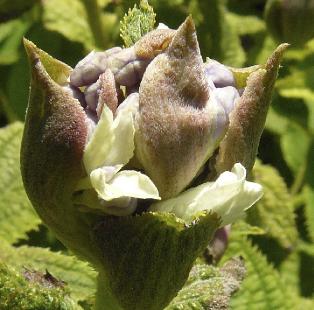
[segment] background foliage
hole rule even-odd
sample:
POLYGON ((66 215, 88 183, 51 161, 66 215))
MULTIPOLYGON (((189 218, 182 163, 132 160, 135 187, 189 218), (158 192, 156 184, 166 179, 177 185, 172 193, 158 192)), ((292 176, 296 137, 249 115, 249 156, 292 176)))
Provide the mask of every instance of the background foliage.
MULTIPOLYGON (((14 1, 0 0, 0 127, 0 199, 0 309, 90 309, 95 291, 95 272, 87 265, 72 257, 45 227, 34 213, 23 189, 19 169, 19 150, 29 86, 29 69, 21 41, 24 36, 55 57, 73 66, 92 49, 103 49, 123 44, 119 34, 119 22, 127 11, 134 6, 134 1, 108 0, 80 0, 14 1), (34 289, 38 298, 32 301, 32 307, 25 305, 24 300, 30 300, 34 289)), ((314 309, 314 283, 314 70, 314 38, 299 47, 291 46, 285 56, 273 96, 273 100, 259 150, 259 159, 251 176, 265 187, 265 197, 249 211, 246 221, 234 225, 230 237, 229 246, 221 262, 217 267, 205 265, 201 260, 194 268, 186 285, 168 309, 206 309, 210 306, 224 308, 225 301, 217 302, 217 296, 210 290, 212 278, 222 279, 221 283, 239 282, 238 277, 227 277, 222 266, 228 258, 241 255, 244 259, 247 269, 247 274, 239 291, 231 297, 232 309, 314 309)), ((156 14, 156 21, 165 23, 170 27, 177 28, 189 13, 195 20, 203 56, 213 58, 231 66, 240 67, 263 63, 277 44, 268 32, 264 18, 265 0, 214 0, 210 1, 194 0, 150 0, 156 14)), ((229 290, 228 297, 232 290, 227 286, 215 287, 220 292, 229 290)))

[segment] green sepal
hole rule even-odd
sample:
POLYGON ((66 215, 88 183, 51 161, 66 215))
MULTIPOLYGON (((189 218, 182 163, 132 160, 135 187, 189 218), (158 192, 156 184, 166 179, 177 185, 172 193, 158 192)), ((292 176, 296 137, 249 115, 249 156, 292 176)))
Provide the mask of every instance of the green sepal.
POLYGON ((94 230, 93 235, 103 254, 103 273, 107 276, 110 287, 123 309, 133 310, 137 309, 156 310, 164 309, 175 296, 184 284, 192 267, 194 261, 206 247, 220 223, 220 219, 214 213, 204 214, 191 224, 188 225, 171 214, 145 213, 139 216, 115 217, 106 217, 94 230))

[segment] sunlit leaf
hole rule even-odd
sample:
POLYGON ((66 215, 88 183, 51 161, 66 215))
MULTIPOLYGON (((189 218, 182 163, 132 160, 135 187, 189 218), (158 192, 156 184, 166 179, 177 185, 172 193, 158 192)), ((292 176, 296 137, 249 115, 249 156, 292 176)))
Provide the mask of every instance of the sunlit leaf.
POLYGON ((36 229, 40 221, 33 209, 25 193, 20 174, 19 163, 19 157, 23 127, 22 123, 15 123, 4 128, 0 129, 0 190, 1 194, 0 205, 0 236, 9 242, 16 242, 18 239, 26 237, 26 233, 32 229, 36 229))
POLYGON ((63 288, 62 281, 58 285, 58 280, 49 274, 46 278, 44 273, 42 274, 29 270, 25 270, 23 275, 0 261, 0 308, 3 310, 35 309, 56 310, 70 310, 81 309, 69 296, 67 290, 63 288))
POLYGON ((230 25, 236 29, 236 31, 239 35, 243 35, 254 34, 258 32, 265 31, 265 24, 263 20, 256 16, 252 15, 241 15, 229 12, 227 15, 230 25))
POLYGON ((227 65, 238 67, 242 66, 245 60, 245 54, 240 41, 238 33, 234 26, 228 17, 228 13, 225 1, 217 0, 212 1, 202 1, 192 2, 189 11, 195 19, 197 29, 199 36, 199 42, 203 54, 209 57, 217 60, 227 65))
POLYGON ((252 208, 248 212, 248 217, 247 219, 250 224, 261 227, 269 237, 273 238, 279 242, 283 247, 288 248, 293 247, 297 241, 297 232, 295 222, 295 217, 293 211, 293 206, 291 201, 291 197, 288 192, 286 185, 284 181, 275 168, 266 165, 262 165, 257 161, 253 170, 253 174, 254 180, 263 186, 264 191, 264 195, 260 201, 252 208))
POLYGON ((0 23, 0 65, 8 65, 13 63, 17 61, 19 57, 20 53, 21 43, 23 37, 31 25, 31 19, 28 15, 23 18, 12 20, 5 23, 0 23))
POLYGON ((287 127, 285 131, 281 137, 281 146, 283 153, 284 158, 292 171, 296 174, 300 169, 304 169, 307 161, 307 156, 309 148, 310 138, 308 134, 302 127, 295 123, 290 122, 287 127))
POLYGON ((260 253, 258 249, 254 246, 244 237, 240 237, 236 234, 232 234, 233 236, 230 241, 228 250, 225 257, 231 257, 237 255, 241 255, 244 259, 247 270, 247 274, 238 293, 235 294, 231 300, 231 309, 242 310, 258 310, 281 309, 279 310, 295 309, 295 305, 294 303, 296 298, 286 286, 275 269, 269 264, 264 256, 260 253))
POLYGON ((56 277, 67 283, 72 297, 76 300, 84 300, 95 292, 96 283, 95 285, 96 272, 84 262, 83 262, 72 256, 69 256, 54 252, 44 248, 23 246, 15 248, 3 241, 1 241, 0 250, 0 259, 20 272, 25 267, 32 270, 36 270, 44 273, 47 270, 56 277))
POLYGON ((48 30, 56 31, 60 33, 65 36, 69 40, 82 43, 86 49, 90 50, 95 48, 95 42, 92 34, 91 29, 88 23, 87 16, 84 6, 80 0, 50 0, 43 2, 43 22, 45 26, 48 30))

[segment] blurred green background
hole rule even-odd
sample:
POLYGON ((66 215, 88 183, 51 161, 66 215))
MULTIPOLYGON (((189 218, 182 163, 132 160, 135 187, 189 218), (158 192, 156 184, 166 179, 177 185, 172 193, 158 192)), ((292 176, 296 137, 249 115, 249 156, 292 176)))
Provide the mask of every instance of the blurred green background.
MULTIPOLYGON (((250 272, 276 274, 276 281, 281 278, 284 292, 286 284, 297 295, 303 308, 313 309, 314 279, 314 82, 314 1, 310 0, 231 0, 227 1, 221 0, 151 0, 158 22, 162 22, 173 28, 177 28, 188 14, 192 15, 196 25, 203 58, 209 57, 233 67, 243 67, 263 63, 279 43, 288 42, 291 46, 285 55, 273 95, 273 99, 260 145, 258 156, 261 160, 253 172, 254 178, 265 186, 265 198, 250 212, 246 222, 265 231, 260 236, 247 231, 254 248, 263 253, 265 258, 261 269, 248 268, 250 272)), ((21 38, 26 37, 46 52, 72 66, 93 49, 103 50, 123 43, 119 35, 119 23, 129 8, 133 8, 135 1, 110 0, 0 0, 0 128, 19 120, 23 122, 27 104, 30 78, 29 69, 21 38)), ((25 244, 41 247, 49 247, 53 250, 65 250, 41 224, 38 229, 31 229, 23 236, 13 240, 16 247, 25 244)), ((240 294, 233 304, 235 309, 287 309, 291 306, 276 307, 271 298, 267 303, 253 303, 254 289, 251 295, 240 294)), ((244 245, 238 247, 232 241, 228 256, 240 253, 244 245)), ((1 143, 0 158, 4 156, 2 151, 9 142, 1 143)), ((0 203, 0 231, 2 216, 0 203)), ((284 303, 286 296, 282 295, 280 300, 284 303)), ((249 250, 244 256, 250 259, 249 250)), ((250 285, 244 284, 248 291, 250 285)), ((275 281, 271 275, 269 281, 275 281)), ((255 264, 252 259, 250 267, 255 264)))

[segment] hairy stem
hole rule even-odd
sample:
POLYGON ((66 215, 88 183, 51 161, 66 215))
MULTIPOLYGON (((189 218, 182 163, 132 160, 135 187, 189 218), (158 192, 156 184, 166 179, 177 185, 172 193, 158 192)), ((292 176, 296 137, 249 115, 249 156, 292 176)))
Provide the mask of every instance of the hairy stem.
POLYGON ((96 46, 99 48, 105 48, 107 44, 108 39, 105 33, 101 17, 101 9, 98 3, 98 0, 82 0, 83 5, 84 4, 88 19, 88 22, 92 32, 95 42, 96 46))

